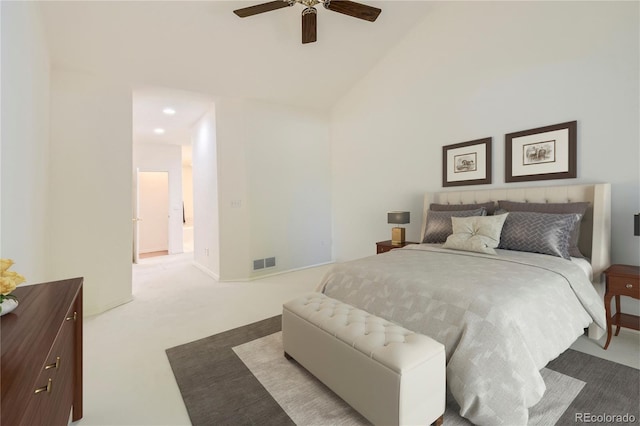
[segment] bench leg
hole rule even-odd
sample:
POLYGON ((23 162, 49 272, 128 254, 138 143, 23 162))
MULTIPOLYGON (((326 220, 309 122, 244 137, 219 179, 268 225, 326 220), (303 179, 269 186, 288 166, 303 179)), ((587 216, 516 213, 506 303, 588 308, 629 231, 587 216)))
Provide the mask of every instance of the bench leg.
POLYGON ((432 426, 443 426, 443 419, 444 415, 442 415, 432 423, 432 426))

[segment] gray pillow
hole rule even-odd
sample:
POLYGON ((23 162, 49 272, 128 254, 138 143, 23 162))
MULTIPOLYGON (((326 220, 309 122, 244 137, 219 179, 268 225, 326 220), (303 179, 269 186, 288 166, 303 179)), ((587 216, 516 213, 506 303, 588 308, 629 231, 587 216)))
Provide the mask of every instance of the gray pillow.
POLYGON ((590 204, 589 202, 557 203, 539 203, 517 202, 502 200, 498 200, 498 208, 510 212, 516 212, 520 211, 559 214, 579 214, 580 218, 574 227, 571 233, 569 247, 569 252, 572 257, 585 257, 580 251, 578 247, 580 232, 580 222, 590 204))
POLYGON ((422 242, 425 243, 444 243, 449 235, 453 233, 451 217, 485 216, 487 211, 483 208, 472 210, 450 211, 436 211, 428 210, 427 215, 427 220, 425 232, 422 242))
POLYGON ((510 212, 503 226, 499 248, 504 249, 545 254, 570 259, 569 246, 571 232, 578 222, 580 214, 557 214, 530 212, 510 212))
POLYGON ((476 210, 480 208, 486 208, 486 215, 493 215, 496 208, 496 205, 494 201, 490 201, 485 203, 469 204, 440 204, 434 203, 430 204, 429 209, 433 211, 449 211, 472 210, 476 210))

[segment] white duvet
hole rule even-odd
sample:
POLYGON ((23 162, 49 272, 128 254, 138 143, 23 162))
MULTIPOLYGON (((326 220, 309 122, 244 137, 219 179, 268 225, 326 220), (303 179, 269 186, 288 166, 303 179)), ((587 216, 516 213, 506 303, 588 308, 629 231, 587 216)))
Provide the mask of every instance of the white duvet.
POLYGON ((540 400, 545 390, 545 385, 539 371, 549 362, 569 347, 592 321, 605 329, 605 313, 603 304, 583 270, 571 261, 551 256, 497 249, 498 256, 442 249, 437 245, 412 245, 383 254, 335 265, 322 280, 321 290, 328 296, 342 301, 435 339, 445 345, 447 357, 447 385, 460 407, 460 414, 476 424, 493 425, 525 425, 528 419, 528 409, 540 400))

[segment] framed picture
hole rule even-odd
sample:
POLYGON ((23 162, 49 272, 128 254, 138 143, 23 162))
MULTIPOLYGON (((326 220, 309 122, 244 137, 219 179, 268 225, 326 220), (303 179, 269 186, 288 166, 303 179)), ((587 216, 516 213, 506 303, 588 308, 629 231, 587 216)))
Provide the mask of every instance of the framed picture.
POLYGON ((577 120, 554 125, 512 133, 505 135, 505 182, 516 182, 542 180, 575 178, 577 173, 577 120))
POLYGON ((491 184, 491 149, 492 137, 471 141, 445 146, 443 146, 443 187, 483 184, 491 184))

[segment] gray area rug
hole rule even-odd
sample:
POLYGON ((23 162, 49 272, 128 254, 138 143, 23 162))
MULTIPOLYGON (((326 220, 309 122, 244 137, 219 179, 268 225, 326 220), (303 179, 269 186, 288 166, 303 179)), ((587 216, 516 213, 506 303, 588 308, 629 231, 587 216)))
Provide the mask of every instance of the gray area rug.
MULTIPOLYGON (((371 424, 297 363, 288 361, 283 357, 282 346, 282 333, 278 332, 233 348, 235 352, 274 399, 297 425, 319 425, 323 424, 356 426, 371 424)), ((541 402, 530 410, 530 425, 554 425, 584 386, 584 382, 545 368, 542 373, 547 389, 541 402)), ((459 426, 472 425, 469 421, 459 416, 459 407, 451 395, 447 395, 447 404, 444 419, 444 425, 459 426)))
MULTIPOLYGON (((193 425, 293 425, 366 425, 367 421, 296 363, 285 360, 281 347, 281 316, 271 318, 166 350, 168 357, 193 425)), ((576 414, 595 416, 628 414, 639 420, 638 398, 640 393, 640 372, 635 369, 572 350, 568 350, 541 371, 548 389, 542 401, 530 410, 530 425, 555 425, 576 424, 576 414)), ((464 425, 469 423, 457 414, 458 406, 448 394, 444 425, 464 425)), ((607 421, 595 422, 589 424, 611 424, 607 421)))

